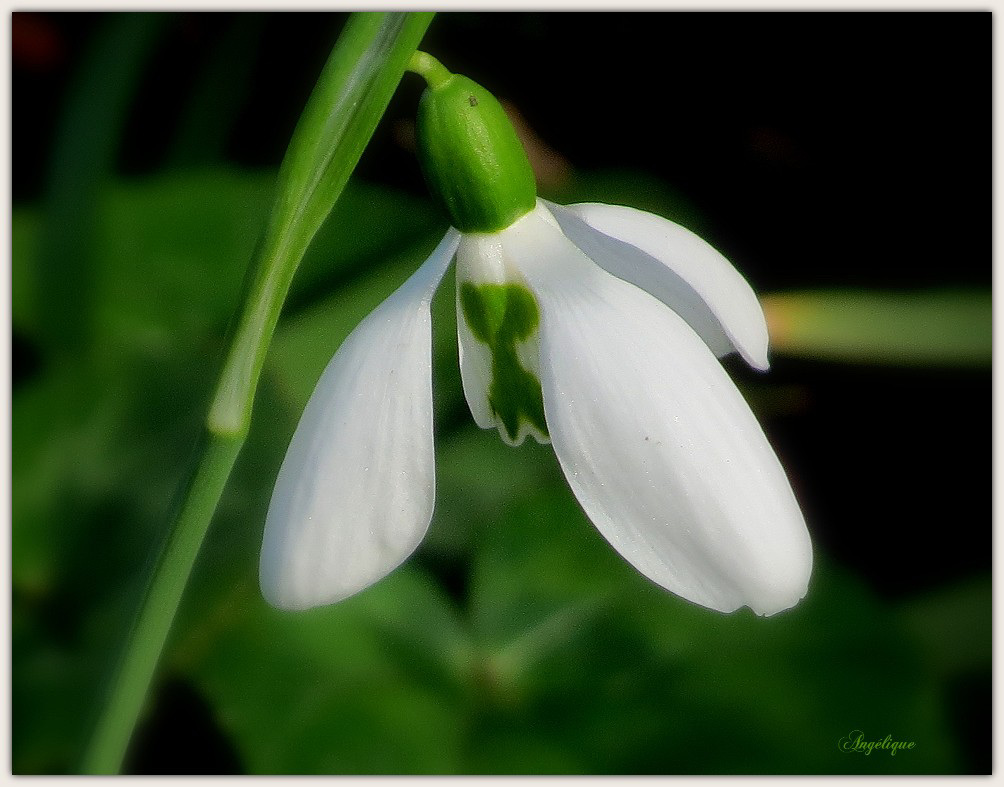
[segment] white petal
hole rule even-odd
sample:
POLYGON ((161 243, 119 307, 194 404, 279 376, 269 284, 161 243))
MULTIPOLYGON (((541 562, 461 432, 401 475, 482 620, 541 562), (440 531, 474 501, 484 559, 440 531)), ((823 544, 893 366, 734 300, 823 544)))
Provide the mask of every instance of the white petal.
POLYGON ((458 347, 462 384, 474 421, 482 429, 496 428, 499 424, 490 404, 488 393, 492 378, 492 358, 490 348, 474 337, 464 315, 460 295, 463 282, 472 281, 478 284, 486 282, 502 284, 509 278, 502 259, 501 241, 497 234, 474 234, 463 237, 457 253, 456 282, 456 306, 458 333, 458 347))
POLYGON ((541 381, 548 427, 563 471, 583 509, 607 540, 637 569, 662 586, 694 602, 726 613, 746 604, 759 614, 773 614, 794 605, 806 592, 812 562, 811 545, 801 512, 780 463, 744 400, 710 351, 683 319, 641 289, 603 272, 562 236, 540 223, 510 238, 507 247, 531 283, 541 304, 541 381))
POLYGON ((360 323, 339 348, 322 375, 302 415, 277 478, 266 521, 260 563, 260 585, 264 598, 281 609, 301 609, 332 603, 360 591, 389 573, 415 550, 428 528, 434 507, 434 455, 432 413, 430 301, 457 248, 460 235, 451 229, 427 261, 394 293, 360 323))
POLYGON ((728 260, 703 239, 678 224, 653 214, 626 207, 600 204, 583 204, 563 207, 547 203, 567 236, 588 256, 609 272, 646 290, 682 316, 719 357, 736 349, 750 365, 763 371, 768 368, 768 332, 763 310, 752 288, 728 260))
POLYGON ((492 378, 491 363, 491 352, 487 345, 479 341, 473 336, 464 316, 460 301, 460 290, 458 285, 456 296, 457 306, 457 323, 459 360, 463 390, 476 424, 483 429, 497 428, 498 424, 489 402, 488 393, 492 378))

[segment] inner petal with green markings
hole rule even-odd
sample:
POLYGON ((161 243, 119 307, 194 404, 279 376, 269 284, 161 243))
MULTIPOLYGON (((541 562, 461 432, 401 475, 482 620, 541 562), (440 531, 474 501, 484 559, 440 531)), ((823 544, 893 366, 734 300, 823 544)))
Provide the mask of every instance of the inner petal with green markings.
MULTIPOLYGON (((529 288, 517 283, 474 283, 466 281, 459 283, 458 302, 460 314, 475 341, 483 345, 490 359, 483 370, 490 379, 487 386, 487 401, 491 416, 506 441, 516 446, 528 433, 541 442, 548 442, 540 382, 534 370, 527 369, 521 356, 526 357, 525 347, 535 344, 540 317, 536 301, 529 288)), ((467 390, 469 400, 481 392, 467 390)), ((465 378, 465 388, 472 382, 465 378)))

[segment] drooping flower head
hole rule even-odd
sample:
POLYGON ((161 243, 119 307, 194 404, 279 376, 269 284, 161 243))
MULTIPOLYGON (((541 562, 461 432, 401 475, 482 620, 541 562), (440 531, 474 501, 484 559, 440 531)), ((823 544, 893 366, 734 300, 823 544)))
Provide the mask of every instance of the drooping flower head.
POLYGON ((429 81, 419 107, 417 127, 420 157, 430 189, 446 208, 454 224, 426 262, 350 334, 329 363, 303 413, 278 476, 266 522, 261 559, 261 590, 268 601, 279 608, 300 609, 336 602, 371 585, 403 562, 420 543, 432 518, 435 489, 431 373, 431 299, 451 261, 456 260, 459 359, 464 391, 475 422, 517 446, 528 436, 553 446, 565 477, 587 516, 614 548, 642 574, 683 598, 726 613, 747 605, 759 614, 771 615, 795 605, 806 593, 812 562, 811 544, 802 514, 781 465, 750 409, 717 359, 735 351, 756 369, 767 369, 767 328, 758 300, 746 281, 722 255, 695 234, 663 218, 626 207, 591 204, 564 207, 538 200, 531 166, 499 103, 482 87, 418 52, 412 66, 429 81))

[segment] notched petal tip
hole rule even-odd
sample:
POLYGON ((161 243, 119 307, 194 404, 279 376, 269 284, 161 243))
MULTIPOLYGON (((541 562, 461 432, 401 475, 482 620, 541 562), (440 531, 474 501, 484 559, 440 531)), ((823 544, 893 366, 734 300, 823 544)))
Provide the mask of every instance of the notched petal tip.
POLYGON ((506 426, 500 422, 494 425, 498 428, 500 437, 507 446, 514 447, 520 447, 528 437, 532 437, 534 441, 541 445, 550 445, 551 441, 547 432, 543 432, 534 425, 525 420, 520 422, 519 427, 514 438, 511 436, 506 426))
POLYGON ((811 547, 806 536, 805 548, 795 548, 786 554, 778 555, 774 565, 770 570, 761 574, 757 585, 749 589, 746 604, 756 615, 769 617, 793 608, 807 595, 813 562, 811 547))

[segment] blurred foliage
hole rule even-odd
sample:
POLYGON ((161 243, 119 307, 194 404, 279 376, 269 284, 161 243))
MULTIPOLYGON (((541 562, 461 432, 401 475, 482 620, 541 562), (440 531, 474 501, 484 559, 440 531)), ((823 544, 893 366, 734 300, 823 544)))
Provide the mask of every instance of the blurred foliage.
MULTIPOLYGON (((746 611, 727 617, 691 606, 644 581, 609 548, 576 507, 549 448, 529 444, 516 452, 468 422, 456 367, 452 286, 447 281, 434 304, 439 499, 432 530, 416 557, 377 586, 337 606, 292 616, 269 609, 256 591, 257 549, 271 482, 313 381, 355 323, 399 284, 434 245, 442 228, 425 202, 355 182, 310 252, 270 354, 252 433, 204 548, 163 663, 164 674, 193 688, 249 773, 922 773, 955 771, 960 765, 945 709, 944 680, 990 660, 985 638, 961 650, 949 644, 984 630, 989 587, 949 592, 899 609, 878 600, 857 580, 821 557, 807 601, 789 613, 764 621, 746 611), (853 729, 918 741, 917 749, 897 757, 842 754, 836 743, 853 729)), ((93 344, 75 359, 47 357, 38 331, 37 210, 15 211, 13 329, 42 352, 39 374, 16 389, 14 405, 14 771, 24 773, 69 771, 74 768, 145 569, 136 557, 150 553, 185 465, 222 347, 221 338, 266 208, 272 176, 212 169, 111 185, 100 199, 93 309, 97 327, 93 344)), ((597 177, 592 198, 603 199, 604 177, 597 177)), ((677 208, 668 194, 660 208, 671 215, 677 208)))
POLYGON ((809 357, 845 361, 918 365, 989 366, 992 355, 992 305, 989 291, 972 290, 928 291, 902 293, 870 292, 858 290, 830 290, 826 291, 784 293, 763 298, 774 351, 809 357))
MULTIPOLYGON (((357 180, 351 184, 302 264, 268 358, 249 437, 205 543, 172 633, 129 767, 137 772, 231 770, 252 773, 953 773, 990 767, 984 715, 991 662, 989 577, 973 576, 895 601, 874 594, 868 581, 832 559, 817 536, 816 570, 808 597, 794 610, 763 620, 744 610, 728 617, 689 605, 645 581, 610 549, 577 508, 550 448, 529 443, 516 451, 472 425, 457 370, 453 286, 449 276, 433 302, 437 495, 433 526, 418 552, 389 578, 339 605, 300 614, 279 613, 263 603, 257 588, 258 549, 271 487, 300 412, 322 368, 357 321, 409 275, 440 238, 445 225, 426 200, 357 180), (913 740, 917 748, 893 756, 843 753, 837 742, 858 728, 871 740, 913 740)), ((248 17, 217 56, 172 146, 174 160, 189 166, 129 180, 112 174, 112 154, 133 79, 146 37, 156 35, 163 18, 124 15, 111 24, 79 82, 86 87, 64 119, 46 201, 15 207, 12 218, 12 322, 16 356, 12 422, 12 768, 19 774, 75 771, 191 455, 223 355, 225 330, 240 298, 243 275, 267 216, 276 174, 222 166, 215 155, 239 100, 209 85, 251 84, 248 52, 257 45, 262 20, 248 17), (101 150, 81 142, 98 133, 101 150)), ((876 360, 889 361, 888 348, 946 346, 915 361, 940 364, 960 346, 972 348, 967 364, 987 364, 986 296, 917 301, 910 292, 890 311, 861 291, 807 293, 826 314, 803 347, 783 336, 780 351, 838 358, 825 348, 852 345, 854 363, 878 349, 876 360)), ((629 204, 668 216, 701 233, 709 228, 697 208, 649 173, 576 171, 544 195, 562 202, 589 200, 629 204)), ((758 412, 775 416, 803 397, 798 382, 763 378, 750 393, 758 412)), ((909 521, 902 538, 927 537, 909 521)), ((788 467, 794 477, 812 475, 813 467, 788 467)))

